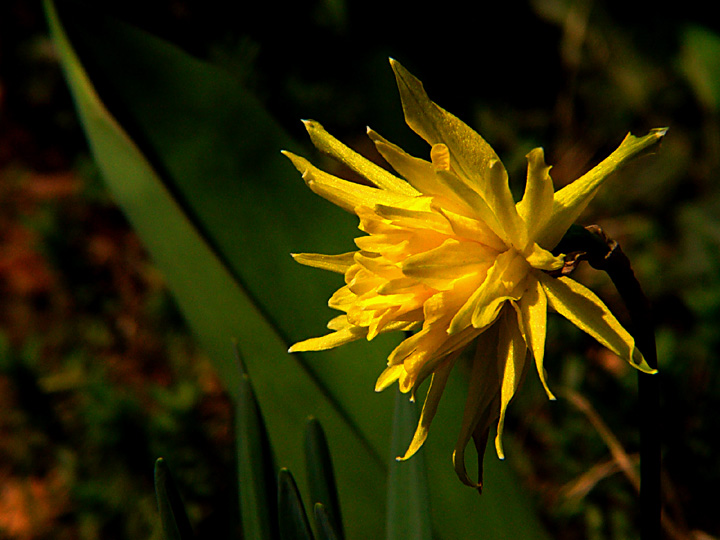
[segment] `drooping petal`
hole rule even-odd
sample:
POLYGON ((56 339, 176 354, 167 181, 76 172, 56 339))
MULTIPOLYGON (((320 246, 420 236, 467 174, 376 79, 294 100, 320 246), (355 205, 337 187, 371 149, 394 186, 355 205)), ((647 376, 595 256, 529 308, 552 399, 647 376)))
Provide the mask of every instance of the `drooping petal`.
POLYGON ((528 347, 532 352, 539 377, 550 400, 556 400, 547 383, 546 371, 544 367, 544 356, 547 327, 547 297, 537 278, 528 279, 527 290, 517 303, 521 320, 519 326, 528 347))
POLYGON ((551 167, 545 164, 543 148, 536 148, 526 155, 528 163, 527 180, 524 197, 517 205, 518 212, 526 225, 530 242, 535 242, 535 235, 547 222, 551 218, 554 198, 554 189, 552 180, 549 173, 551 167))
POLYGON ((609 156, 586 174, 555 193, 551 219, 537 233, 537 242, 548 250, 554 248, 568 229, 581 214, 595 195, 598 189, 605 179, 633 158, 642 153, 650 150, 659 143, 667 132, 667 128, 658 128, 650 131, 648 135, 640 138, 628 134, 617 149, 609 156))
POLYGON ((593 337, 600 343, 642 372, 653 373, 657 371, 650 368, 640 351, 636 348, 634 339, 620 323, 601 300, 591 291, 577 282, 567 277, 554 278, 545 274, 539 273, 540 282, 547 295, 550 306, 578 327, 593 337))
POLYGON ((305 119, 304 124, 314 145, 319 149, 340 161, 381 189, 408 196, 415 196, 419 194, 415 189, 406 182, 352 150, 328 133, 319 122, 305 119))
POLYGON ((350 252, 336 255, 331 255, 308 253, 303 253, 291 254, 294 260, 301 264, 312 267, 343 274, 355 263, 353 257, 355 252, 350 252))
POLYGON ((458 354, 452 354, 439 365, 434 371, 432 375, 430 384, 414 436, 405 454, 396 458, 399 461, 404 461, 410 458, 421 448, 428 436, 430 427, 435 415, 449 376, 457 358, 458 354))
POLYGON ((502 443, 502 436, 506 411, 509 403, 513 397, 522 380, 524 375, 528 350, 525 341, 520 333, 516 319, 507 307, 499 319, 497 360, 498 364, 498 371, 501 375, 500 396, 500 412, 495 443, 496 450, 499 458, 504 460, 504 453, 502 443))
POLYGON ((359 206, 373 206, 379 204, 391 206, 401 206, 408 203, 408 196, 347 181, 324 172, 314 166, 306 159, 286 151, 282 151, 284 155, 290 159, 295 166, 303 174, 303 179, 311 190, 336 205, 351 213, 359 206))
POLYGON ((478 428, 485 429, 497 418, 497 412, 493 406, 493 402, 499 394, 500 381, 497 366, 497 349, 498 329, 496 325, 489 329, 478 338, 471 371, 462 423, 453 454, 453 465, 459 479, 465 484, 471 487, 478 488, 480 484, 470 479, 465 464, 465 450, 473 434, 478 428))

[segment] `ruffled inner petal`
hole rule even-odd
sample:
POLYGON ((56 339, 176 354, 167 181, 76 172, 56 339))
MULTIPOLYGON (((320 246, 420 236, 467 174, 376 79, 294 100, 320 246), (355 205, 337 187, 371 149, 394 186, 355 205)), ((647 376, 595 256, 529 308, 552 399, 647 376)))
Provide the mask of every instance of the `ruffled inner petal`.
POLYGON ((471 325, 476 328, 483 328, 495 321, 504 302, 508 300, 517 300, 523 292, 520 286, 531 268, 523 257, 514 250, 508 250, 498 256, 493 265, 488 271, 485 279, 453 317, 448 331, 453 334, 471 325))

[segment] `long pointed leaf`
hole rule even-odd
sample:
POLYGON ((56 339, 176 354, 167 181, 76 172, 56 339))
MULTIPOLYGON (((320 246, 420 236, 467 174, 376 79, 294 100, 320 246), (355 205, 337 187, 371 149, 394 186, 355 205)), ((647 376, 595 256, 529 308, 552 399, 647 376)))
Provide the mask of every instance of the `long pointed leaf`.
POLYGON ((315 504, 320 503, 323 507, 323 511, 328 517, 339 540, 344 539, 344 533, 341 509, 330 451, 324 431, 319 421, 315 418, 311 418, 307 422, 305 443, 308 474, 308 480, 310 491, 311 503, 315 504))
POLYGON ((321 415, 332 428, 342 454, 353 456, 353 461, 338 471, 341 486, 353 486, 356 505, 348 512, 356 523, 369 514, 381 514, 383 506, 379 503, 377 479, 385 473, 364 438, 318 385, 316 379, 287 352, 287 344, 264 317, 211 247, 140 150, 109 112, 96 93, 63 30, 52 3, 45 0, 50 25, 77 108, 97 163, 111 191, 152 254, 157 265, 162 270, 181 309, 212 359, 231 394, 237 399, 240 386, 239 373, 230 345, 230 338, 236 337, 255 377, 255 389, 261 403, 277 405, 265 408, 267 424, 281 463, 303 472, 302 425, 310 413, 321 415))
POLYGON ((155 465, 155 487, 160 517, 165 540, 194 540, 194 534, 182 500, 168 467, 163 458, 158 458, 155 465))
MULTIPOLYGON (((384 466, 392 393, 374 394, 372 389, 394 338, 378 338, 371 344, 359 343, 305 358, 285 354, 290 341, 320 334, 331 312, 319 309, 341 281, 312 269, 298 268, 287 255, 291 251, 343 252, 351 248, 354 222, 308 191, 276 151, 294 147, 243 88, 230 76, 145 33, 83 11, 65 19, 88 62, 122 122, 142 144, 142 151, 102 103, 62 28, 50 1, 45 0, 52 32, 95 157, 109 187, 164 274, 179 305, 233 396, 238 397, 240 380, 229 342, 235 336, 252 373, 254 388, 263 409, 279 462, 297 471, 300 485, 305 486, 301 427, 309 414, 321 417, 335 450, 335 463, 341 499, 354 502, 343 509, 348 537, 381 537, 384 466)), ((435 527, 443 538, 461 538, 482 527, 487 538, 512 537, 512 522, 530 523, 528 539, 542 537, 535 515, 521 503, 511 520, 500 514, 477 512, 478 495, 459 486, 448 460, 461 416, 465 382, 460 378, 449 385, 441 407, 451 411, 446 421, 436 422, 425 448, 430 467, 435 527)), ((487 489, 479 506, 503 506, 514 485, 509 469, 490 459, 485 466, 496 487, 487 489)))
POLYGON ((276 540, 279 536, 277 516, 277 493, 275 480, 277 476, 273 451, 269 439, 262 414, 256 399, 249 376, 239 356, 241 367, 241 378, 235 416, 239 496, 243 537, 254 540, 276 540))
POLYGON ((278 502, 280 533, 281 540, 314 540, 309 522, 296 484, 290 471, 286 469, 281 469, 278 476, 278 502))

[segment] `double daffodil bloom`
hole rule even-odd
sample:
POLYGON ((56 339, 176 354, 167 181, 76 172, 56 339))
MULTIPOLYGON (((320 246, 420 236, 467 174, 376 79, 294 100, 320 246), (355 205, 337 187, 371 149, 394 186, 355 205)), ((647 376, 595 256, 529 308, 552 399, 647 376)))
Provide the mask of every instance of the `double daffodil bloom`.
POLYGON ((344 313, 327 323, 331 333, 292 345, 290 352, 326 350, 363 338, 371 340, 379 334, 394 331, 415 331, 393 350, 375 386, 379 392, 397 381, 401 390, 414 396, 423 381, 431 379, 417 429, 403 460, 413 455, 424 443, 449 375, 461 351, 473 341, 477 343, 462 426, 453 455, 454 468, 462 482, 478 488, 465 469, 464 451, 472 437, 481 455, 491 426, 497 420, 496 450, 500 458, 504 457, 501 439, 506 410, 531 360, 551 400, 543 366, 548 305, 639 370, 651 372, 633 339, 596 295, 569 277, 554 277, 548 273, 563 268, 564 256, 550 253, 585 208, 606 178, 629 159, 658 143, 666 130, 656 129, 640 139, 629 134, 610 156, 580 178, 555 193, 542 147, 529 152, 527 182, 523 199, 515 204, 509 188, 507 172, 495 152, 474 130, 430 100, 420 81, 392 59, 407 124, 431 145, 429 161, 413 157, 371 130, 367 132, 382 156, 400 176, 395 175, 364 158, 328 134, 317 121, 304 122, 314 144, 365 178, 372 186, 350 182, 321 171, 304 158, 285 152, 314 192, 359 217, 362 236, 354 240, 358 250, 338 255, 293 254, 299 263, 343 274, 346 282, 329 300, 329 306, 344 313))

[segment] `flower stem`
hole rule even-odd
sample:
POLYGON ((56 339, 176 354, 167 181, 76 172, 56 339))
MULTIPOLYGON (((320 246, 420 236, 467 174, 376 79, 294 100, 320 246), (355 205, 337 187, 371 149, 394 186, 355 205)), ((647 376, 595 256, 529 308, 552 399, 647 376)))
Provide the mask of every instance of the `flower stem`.
MULTIPOLYGON (((576 247, 584 253, 580 258, 587 260, 593 268, 607 272, 627 307, 631 322, 629 330, 635 339, 637 345, 651 368, 657 369, 657 355, 653 322, 648 301, 633 271, 629 260, 617 243, 611 239, 597 225, 585 228, 589 234, 576 247)), ((638 383, 641 463, 640 468, 641 485, 640 494, 640 531, 642 540, 659 540, 661 535, 661 487, 660 483, 661 455, 659 413, 660 391, 660 380, 657 374, 652 375, 638 371, 638 383)))

